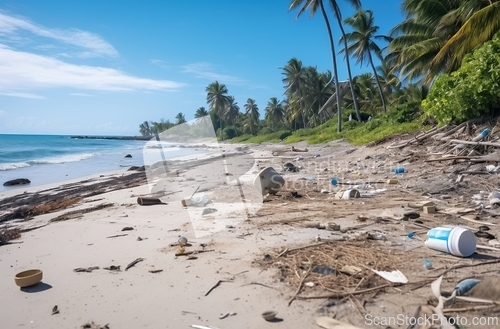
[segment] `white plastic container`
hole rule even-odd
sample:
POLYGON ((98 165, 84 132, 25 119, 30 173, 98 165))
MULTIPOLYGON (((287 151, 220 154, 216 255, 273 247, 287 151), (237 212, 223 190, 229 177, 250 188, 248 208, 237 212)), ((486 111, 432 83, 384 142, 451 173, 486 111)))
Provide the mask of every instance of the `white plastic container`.
POLYGON ((476 237, 472 231, 462 227, 438 227, 430 230, 427 234, 427 238, 425 245, 429 248, 440 251, 449 253, 456 256, 465 257, 471 256, 476 251, 476 237))

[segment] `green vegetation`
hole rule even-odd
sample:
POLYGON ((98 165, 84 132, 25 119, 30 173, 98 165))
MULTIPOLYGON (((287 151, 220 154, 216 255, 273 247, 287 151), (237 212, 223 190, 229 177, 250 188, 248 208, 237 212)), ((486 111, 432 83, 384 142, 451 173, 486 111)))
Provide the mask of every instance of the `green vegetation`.
POLYGON ((454 121, 462 121, 486 114, 496 107, 500 107, 500 33, 498 33, 492 41, 487 42, 474 51, 474 53, 466 56, 460 68, 456 71, 450 74, 442 74, 436 81, 427 99, 423 101, 424 110, 426 114, 435 118, 440 124, 444 124, 454 121))
MULTIPOLYGON (((255 143, 283 141, 287 143, 302 141, 318 143, 344 138, 354 144, 361 144, 380 140, 397 133, 407 133, 422 129, 422 123, 434 120, 442 124, 453 121, 457 122, 488 113, 500 106, 500 36, 493 37, 500 31, 500 0, 475 1, 465 0, 401 0, 401 9, 406 19, 392 29, 389 36, 377 35, 378 29, 373 11, 361 8, 361 0, 344 0, 357 9, 356 14, 343 20, 338 0, 290 0, 289 11, 298 11, 297 18, 308 11, 312 17, 319 10, 325 23, 332 53, 332 71, 319 72, 315 66, 306 66, 298 58, 292 58, 280 69, 284 90, 284 100, 272 96, 267 102, 263 112, 254 99, 248 98, 241 113, 237 100, 230 95, 225 83, 215 81, 206 87, 208 110, 201 106, 195 113, 195 120, 211 119, 216 136, 221 140, 255 143), (348 70, 348 81, 338 81, 334 31, 330 25, 330 14, 338 24, 341 44, 348 70), (370 66, 370 72, 351 77, 349 58, 355 59, 357 64, 370 66), (374 58, 379 59, 380 65, 375 67, 374 58)), ((174 124, 169 121, 143 122, 139 127, 141 135, 153 135, 186 121, 183 113, 177 113, 174 124)))

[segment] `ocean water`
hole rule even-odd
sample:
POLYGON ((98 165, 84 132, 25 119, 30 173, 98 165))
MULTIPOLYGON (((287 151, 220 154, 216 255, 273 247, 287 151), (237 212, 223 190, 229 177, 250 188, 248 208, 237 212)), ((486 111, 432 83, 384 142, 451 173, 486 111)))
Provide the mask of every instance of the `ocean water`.
MULTIPOLYGON (((133 166, 140 166, 144 165, 143 150, 147 141, 106 139, 77 139, 70 136, 52 135, 28 135, 0 134, 0 191, 31 187, 73 179, 108 171, 123 169, 133 166), (30 185, 7 187, 3 186, 4 182, 18 178, 27 178, 31 181, 30 185), (133 158, 125 158, 126 154, 131 154, 133 158)), ((172 158, 195 154, 197 150, 172 147, 167 158, 172 158)))

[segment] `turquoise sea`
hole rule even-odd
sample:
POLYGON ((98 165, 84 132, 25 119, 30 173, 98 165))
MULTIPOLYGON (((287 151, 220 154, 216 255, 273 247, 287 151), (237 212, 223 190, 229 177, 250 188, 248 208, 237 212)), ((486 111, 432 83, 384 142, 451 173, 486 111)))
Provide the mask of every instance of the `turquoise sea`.
MULTIPOLYGON (((102 172, 123 169, 133 166, 143 166, 143 151, 146 141, 136 140, 74 138, 70 136, 54 135, 30 135, 0 134, 0 191, 22 188, 26 189, 28 185, 9 187, 4 187, 3 182, 18 178, 28 178, 31 182, 30 187, 78 178, 102 172), (124 158, 128 154, 132 155, 132 158, 124 158)), ((173 148, 169 157, 174 157, 193 154, 194 150, 173 148)))

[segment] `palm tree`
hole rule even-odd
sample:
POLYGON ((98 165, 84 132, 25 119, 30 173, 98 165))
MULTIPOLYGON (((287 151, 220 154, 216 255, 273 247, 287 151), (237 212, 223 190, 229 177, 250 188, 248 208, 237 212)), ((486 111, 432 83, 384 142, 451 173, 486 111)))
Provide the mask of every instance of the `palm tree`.
POLYGON ((283 125, 284 119, 284 115, 285 115, 282 102, 278 101, 276 97, 272 97, 269 101, 265 109, 266 113, 265 117, 266 119, 271 125, 274 129, 278 129, 283 125))
POLYGON ((228 95, 228 91, 225 85, 221 84, 217 81, 215 81, 207 86, 206 90, 207 94, 207 102, 210 106, 210 111, 218 117, 220 132, 220 136, 221 140, 223 139, 222 132, 222 119, 225 110, 229 101, 228 95))
MULTIPOLYGON (((291 0, 289 7, 289 11, 299 7, 301 7, 296 17, 297 18, 302 14, 308 9, 310 9, 310 17, 314 16, 319 6, 321 10, 323 18, 327 27, 327 31, 329 36, 331 49, 335 84, 337 99, 338 125, 338 131, 341 132, 341 108, 340 95, 338 81, 338 73, 336 59, 336 53, 333 40, 333 37, 330 25, 329 20, 324 7, 323 0, 291 0)), ((304 128, 305 126, 305 119, 304 121, 304 128)), ((331 1, 335 2, 334 0, 331 1)))
POLYGON ((306 126, 306 118, 303 107, 304 106, 302 97, 305 89, 306 84, 304 78, 305 71, 301 61, 295 58, 291 58, 288 62, 286 66, 282 68, 284 77, 282 80, 286 88, 285 92, 289 98, 294 97, 298 98, 298 104, 302 118, 304 129, 306 126))
POLYGON ((151 128, 148 121, 144 121, 139 127, 140 128, 140 132, 142 136, 151 136, 152 134, 151 128))
POLYGON ((385 113, 387 110, 384 95, 382 89, 373 60, 372 53, 373 52, 379 57, 381 57, 381 50, 374 40, 375 39, 383 39, 388 41, 389 38, 385 36, 377 35, 376 34, 379 28, 378 26, 374 25, 374 21, 373 12, 370 10, 360 10, 353 16, 345 20, 345 24, 349 25, 353 28, 353 32, 348 33, 341 38, 350 44, 347 50, 348 53, 357 58, 357 63, 363 64, 366 59, 372 68, 374 73, 374 77, 378 87, 383 109, 385 113))
POLYGON ((254 99, 249 98, 248 97, 247 102, 244 106, 246 111, 245 113, 250 119, 250 124, 251 134, 254 135, 254 126, 258 124, 260 113, 259 115, 259 110, 257 104, 256 104, 254 99))
POLYGON ((431 62, 431 66, 438 66, 445 62, 445 72, 450 72, 459 68, 462 61, 468 53, 472 52, 475 48, 490 40, 500 29, 500 0, 476 1, 464 0, 456 10, 449 13, 442 19, 444 20, 449 17, 455 17, 462 23, 460 29, 444 44, 431 62))
POLYGON ((238 105, 233 96, 229 96, 228 99, 228 103, 224 112, 224 119, 226 119, 234 126, 236 118, 238 117, 239 111, 240 109, 238 105))
POLYGON ((204 108, 206 107, 201 107, 197 109, 195 113, 195 119, 199 119, 209 115, 208 111, 204 108))
POLYGON ((181 112, 180 112, 176 115, 175 120, 176 118, 176 125, 178 125, 186 122, 186 120, 184 114, 181 112))

